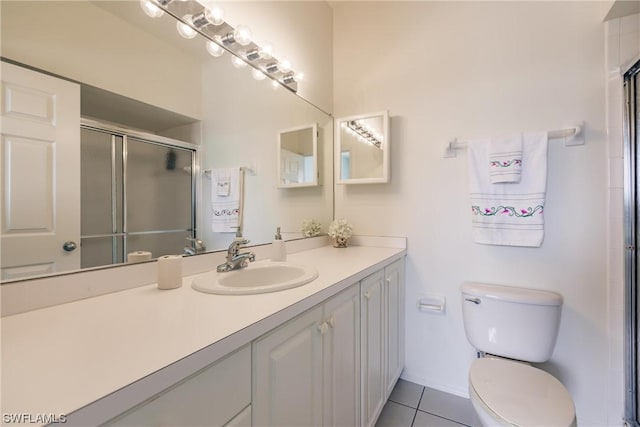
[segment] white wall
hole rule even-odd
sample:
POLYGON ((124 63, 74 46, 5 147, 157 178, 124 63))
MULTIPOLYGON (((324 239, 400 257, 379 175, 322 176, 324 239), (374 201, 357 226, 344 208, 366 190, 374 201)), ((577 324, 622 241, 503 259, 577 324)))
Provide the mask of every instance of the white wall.
POLYGON ((409 243, 407 263, 407 340, 405 378, 443 390, 467 396, 467 371, 475 354, 464 335, 458 287, 465 279, 554 290, 565 296, 562 321, 556 349, 549 363, 544 366, 565 384, 575 400, 579 425, 621 425, 620 414, 608 416, 608 331, 606 257, 607 167, 605 142, 604 19, 609 2, 338 2, 334 6, 334 112, 337 117, 389 109, 391 117, 391 183, 387 185, 336 186, 336 217, 350 219, 357 234, 407 235, 409 243), (471 242, 466 152, 460 151, 456 158, 442 158, 443 144, 454 136, 462 140, 528 130, 560 129, 582 120, 587 121, 586 146, 566 147, 559 141, 550 142, 545 237, 542 248, 518 248, 481 245, 471 242), (448 306, 444 316, 419 313, 414 305, 418 296, 426 291, 446 295, 448 306))

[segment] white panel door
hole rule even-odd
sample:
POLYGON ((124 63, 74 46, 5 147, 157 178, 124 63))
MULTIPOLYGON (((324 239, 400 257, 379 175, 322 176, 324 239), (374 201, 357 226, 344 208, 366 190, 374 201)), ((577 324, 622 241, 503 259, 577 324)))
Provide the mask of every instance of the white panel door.
POLYGON ((361 357, 362 393, 362 426, 373 426, 379 415, 386 400, 385 391, 385 341, 384 337, 385 327, 384 311, 385 307, 384 298, 384 272, 380 271, 361 280, 361 331, 362 353, 361 357))
MULTIPOLYGON (((80 268, 80 248, 70 251, 63 249, 65 242, 74 242, 78 247, 80 242, 80 90, 79 85, 11 64, 1 62, 1 144, 0 151, 2 170, 0 174, 1 256, 2 279, 7 280, 21 277, 80 268)), ((65 245, 70 250, 72 245, 65 245)))
POLYGON ((324 308, 324 318, 328 326, 327 332, 324 336, 324 411, 323 426, 358 426, 360 418, 359 398, 360 388, 360 290, 357 284, 326 301, 324 308))
POLYGON ((323 403, 322 390, 322 340, 327 327, 322 318, 322 306, 308 311, 254 342, 253 351, 252 417, 254 426, 293 426, 297 427, 322 425, 322 407, 323 403))
POLYGON ((404 260, 402 259, 393 263, 385 268, 386 315, 387 359, 386 398, 390 395, 404 367, 404 309, 405 305, 404 296, 404 260))

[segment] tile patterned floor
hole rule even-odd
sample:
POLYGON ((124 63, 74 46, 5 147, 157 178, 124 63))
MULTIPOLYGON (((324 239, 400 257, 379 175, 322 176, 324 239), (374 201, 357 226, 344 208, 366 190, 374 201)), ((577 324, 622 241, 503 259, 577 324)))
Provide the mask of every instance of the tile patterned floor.
POLYGON ((376 427, 462 427, 467 426, 474 427, 480 425, 469 400, 458 396, 425 387, 400 379, 394 389, 377 422, 376 427))

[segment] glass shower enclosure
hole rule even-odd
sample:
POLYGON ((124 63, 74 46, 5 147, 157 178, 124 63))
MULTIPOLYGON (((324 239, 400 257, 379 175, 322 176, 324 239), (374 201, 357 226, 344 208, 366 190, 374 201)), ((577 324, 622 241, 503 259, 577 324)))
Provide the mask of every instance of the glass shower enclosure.
POLYGON ((624 76, 625 103, 626 107, 625 118, 625 146, 624 150, 625 168, 624 193, 625 225, 624 235, 625 243, 625 421, 628 426, 640 426, 640 341, 638 314, 640 310, 640 290, 638 286, 638 244, 640 240, 639 228, 640 224, 640 176, 639 172, 640 156, 640 64, 638 61, 624 76))
POLYGON ((196 148, 191 144, 162 137, 114 128, 83 124, 81 130, 81 268, 101 266, 117 263, 127 262, 127 254, 136 251, 149 251, 152 258, 172 254, 182 254, 186 246, 192 246, 187 239, 195 237, 195 181, 194 177, 196 148))

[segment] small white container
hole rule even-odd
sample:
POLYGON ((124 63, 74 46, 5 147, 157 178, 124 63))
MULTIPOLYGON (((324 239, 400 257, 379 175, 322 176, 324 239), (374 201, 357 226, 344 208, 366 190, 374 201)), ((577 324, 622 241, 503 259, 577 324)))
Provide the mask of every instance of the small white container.
POLYGON ((277 227, 277 229, 274 240, 272 243, 271 261, 278 261, 276 262, 286 261, 287 257, 285 243, 282 239, 280 232, 280 227, 277 227))

